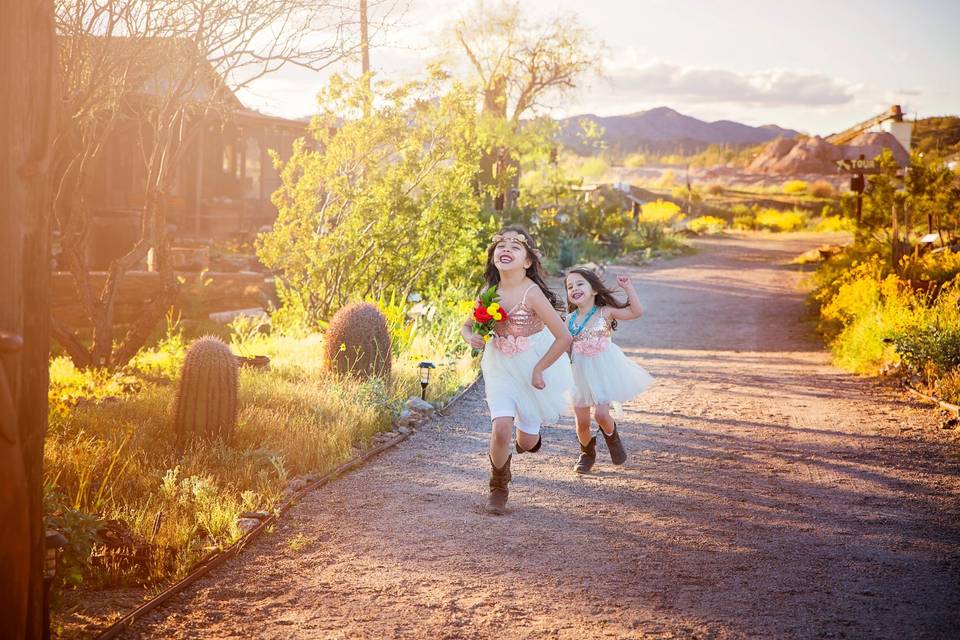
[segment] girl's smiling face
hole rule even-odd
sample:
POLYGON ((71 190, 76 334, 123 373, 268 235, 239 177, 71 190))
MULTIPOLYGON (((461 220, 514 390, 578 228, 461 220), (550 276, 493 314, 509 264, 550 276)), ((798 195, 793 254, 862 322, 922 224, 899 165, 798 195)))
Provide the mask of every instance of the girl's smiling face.
POLYGON ((521 234, 511 231, 502 234, 502 237, 495 246, 493 257, 495 266, 500 272, 511 271, 517 269, 525 270, 530 267, 532 263, 528 256, 526 245, 522 243, 523 236, 521 234))
POLYGON ((591 307, 596 296, 596 293, 586 279, 581 275, 577 273, 571 273, 566 277, 565 282, 568 300, 575 305, 582 308, 587 308, 591 307))

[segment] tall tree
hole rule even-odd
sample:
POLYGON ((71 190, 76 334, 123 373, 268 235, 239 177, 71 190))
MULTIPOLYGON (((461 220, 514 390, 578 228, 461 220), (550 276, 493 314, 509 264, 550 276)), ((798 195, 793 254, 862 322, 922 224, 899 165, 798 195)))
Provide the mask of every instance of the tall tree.
POLYGON ((44 529, 42 507, 42 475, 43 443, 47 422, 48 354, 49 346, 47 170, 49 164, 52 108, 56 104, 55 49, 52 0, 22 0, 0 4, 0 82, 4 88, 0 102, 0 523, 0 638, 41 638, 42 626, 44 529))
POLYGON ((524 16, 519 3, 513 0, 478 0, 472 9, 454 24, 453 35, 458 48, 469 64, 482 92, 482 111, 492 132, 481 166, 481 180, 486 184, 497 184, 500 189, 516 182, 516 154, 508 139, 517 133, 523 118, 535 115, 550 97, 557 97, 574 89, 584 74, 599 67, 599 47, 586 29, 580 26, 578 17, 573 13, 559 14, 551 19, 536 21, 524 16))

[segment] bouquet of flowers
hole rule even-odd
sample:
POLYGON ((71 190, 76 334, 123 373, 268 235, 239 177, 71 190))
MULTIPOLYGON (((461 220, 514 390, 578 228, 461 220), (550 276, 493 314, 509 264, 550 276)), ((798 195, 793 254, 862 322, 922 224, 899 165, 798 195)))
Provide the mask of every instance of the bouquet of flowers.
MULTIPOLYGON (((497 321, 507 320, 508 313, 497 302, 498 296, 494 285, 482 292, 476 303, 473 313, 473 331, 484 338, 485 343, 491 339, 497 321)), ((479 350, 474 350, 474 355, 478 354, 479 350)))

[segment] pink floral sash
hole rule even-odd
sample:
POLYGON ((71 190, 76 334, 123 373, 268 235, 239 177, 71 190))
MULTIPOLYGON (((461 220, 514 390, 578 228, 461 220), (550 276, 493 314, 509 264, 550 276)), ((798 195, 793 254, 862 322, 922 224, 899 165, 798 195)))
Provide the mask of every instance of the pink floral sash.
POLYGON ((578 355, 586 357, 592 357, 598 355, 607 349, 609 342, 609 338, 605 337, 591 337, 575 341, 573 345, 573 352, 578 355))
POLYGON ((529 349, 529 338, 525 336, 517 336, 509 335, 507 336, 495 336, 492 340, 493 346, 507 357, 512 357, 529 349))

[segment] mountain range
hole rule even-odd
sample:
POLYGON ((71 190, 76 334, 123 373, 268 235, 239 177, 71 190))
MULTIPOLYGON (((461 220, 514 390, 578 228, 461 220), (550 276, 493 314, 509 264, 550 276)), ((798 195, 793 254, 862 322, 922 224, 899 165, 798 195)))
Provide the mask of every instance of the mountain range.
POLYGON ((708 122, 682 114, 668 107, 660 107, 631 114, 605 117, 589 114, 575 116, 561 120, 560 143, 580 154, 591 151, 580 135, 582 120, 586 119, 603 129, 603 139, 608 149, 615 153, 626 154, 635 152, 650 153, 697 153, 712 144, 736 146, 752 145, 778 138, 794 138, 799 132, 774 125, 752 126, 728 120, 708 122))

